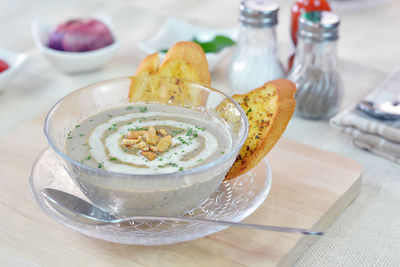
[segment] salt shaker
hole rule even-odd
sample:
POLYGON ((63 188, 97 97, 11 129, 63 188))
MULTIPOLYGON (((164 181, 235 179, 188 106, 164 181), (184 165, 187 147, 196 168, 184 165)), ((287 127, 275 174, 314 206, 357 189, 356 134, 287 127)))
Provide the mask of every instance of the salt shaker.
POLYGON ((338 32, 340 20, 336 14, 328 11, 316 11, 303 14, 299 19, 298 42, 293 67, 288 75, 288 79, 294 82, 297 86, 296 99, 296 107, 297 113, 303 117, 311 119, 323 119, 331 117, 338 110, 342 97, 343 85, 337 67, 337 48, 338 32))
POLYGON ((232 60, 228 70, 228 76, 229 82, 234 93, 245 93, 262 85, 268 81, 284 77, 285 73, 282 65, 277 56, 277 43, 275 29, 278 22, 278 15, 279 5, 274 1, 267 0, 267 1, 248 0, 244 1, 240 4, 240 28, 237 46, 232 60))

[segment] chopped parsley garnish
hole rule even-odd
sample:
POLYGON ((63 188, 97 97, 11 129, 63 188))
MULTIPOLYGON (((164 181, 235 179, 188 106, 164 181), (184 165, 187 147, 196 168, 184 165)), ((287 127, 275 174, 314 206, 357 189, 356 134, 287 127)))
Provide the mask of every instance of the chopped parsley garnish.
POLYGON ((226 152, 222 151, 219 153, 223 154, 226 152))
POLYGON ((126 106, 126 110, 132 110, 134 108, 132 106, 128 106, 127 108, 126 106))
POLYGON ((104 165, 104 163, 98 163, 98 168, 102 168, 104 165))
POLYGON ((91 159, 91 155, 89 155, 84 159, 86 160, 90 160, 91 159))
POLYGON ((109 159, 112 161, 116 161, 118 159, 114 157, 113 157, 109 159))
POLYGON ((93 119, 88 120, 91 122, 93 122, 93 119))
POLYGON ((135 128, 129 128, 128 127, 127 132, 138 131, 142 130, 146 130, 146 128, 135 126, 135 128))
POLYGON ((80 126, 79 124, 74 126, 77 128, 81 127, 80 126))
POLYGON ((118 126, 117 124, 112 124, 112 126, 107 129, 109 130, 116 130, 118 126))
POLYGON ((84 134, 80 133, 80 137, 86 136, 84 134))
POLYGON ((198 161, 197 159, 197 162, 201 162, 202 160, 203 159, 199 159, 198 161))
POLYGON ((204 131, 207 129, 204 127, 195 126, 198 130, 204 131))
POLYGON ((68 136, 67 139, 72 139, 73 137, 72 136, 68 136))
POLYGON ((189 143, 181 137, 178 137, 178 140, 183 144, 184 144, 188 145, 189 143))
POLYGON ((186 131, 186 136, 188 136, 192 135, 193 129, 189 127, 187 133, 186 131))
POLYGON ((184 130, 177 130, 179 131, 173 130, 171 134, 172 137, 173 135, 173 137, 179 134, 184 132, 184 130))
POLYGON ((108 115, 109 118, 110 116, 110 118, 114 116, 110 115, 108 115))
POLYGON ((194 131, 193 134, 194 139, 195 138, 198 137, 197 131, 194 131))
POLYGON ((180 166, 179 171, 183 171, 183 167, 181 167, 180 166))
POLYGON ((159 158, 158 161, 163 161, 163 158, 159 158))
POLYGON ((173 167, 177 167, 179 166, 175 163, 168 163, 169 166, 173 167))
POLYGON ((132 123, 132 122, 128 122, 127 125, 133 124, 132 123))
POLYGON ((148 110, 146 106, 142 107, 139 107, 141 113, 147 112, 148 110))
POLYGON ((82 146, 88 146, 88 141, 87 143, 83 143, 82 146))
POLYGON ((250 108, 249 108, 246 113, 246 117, 251 111, 253 110, 250 108))

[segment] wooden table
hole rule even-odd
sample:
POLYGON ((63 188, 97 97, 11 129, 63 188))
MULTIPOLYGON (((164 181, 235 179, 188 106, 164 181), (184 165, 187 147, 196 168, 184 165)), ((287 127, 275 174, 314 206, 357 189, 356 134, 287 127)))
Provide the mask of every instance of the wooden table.
MULTIPOLYGON (((4 177, 1 181, 0 193, 7 202, 0 203, 0 213, 3 214, 4 222, 0 229, 0 235, 4 243, 0 243, 0 249, 4 254, 2 258, 5 264, 19 264, 18 260, 31 264, 51 265, 57 263, 69 265, 106 266, 110 264, 117 265, 174 266, 178 265, 193 266, 197 264, 218 266, 222 265, 231 266, 249 265, 254 266, 291 266, 310 245, 322 237, 266 231, 231 228, 202 238, 187 242, 162 246, 131 246, 111 243, 88 237, 73 231, 51 219, 38 207, 33 198, 27 178, 31 169, 31 164, 46 145, 41 134, 42 130, 43 120, 39 119, 28 124, 31 143, 28 147, 24 142, 25 127, 20 127, 0 143, 0 153, 8 155, 0 164, 4 177)), ((284 138, 280 141, 267 157, 272 169, 272 186, 267 198, 245 222, 250 223, 295 227, 325 231, 329 228, 360 192, 362 167, 356 161, 284 138)), ((262 186, 266 173, 265 164, 253 168, 251 177, 235 179, 231 181, 243 189, 230 191, 231 202, 239 206, 241 201, 254 191, 242 190, 262 186)), ((64 177, 57 168, 62 168, 61 164, 48 162, 44 169, 52 168, 57 179, 64 177)), ((35 175, 35 182, 46 177, 35 175)), ((69 188, 56 187, 65 191, 69 188)), ((95 233, 102 231, 100 226, 95 233)))

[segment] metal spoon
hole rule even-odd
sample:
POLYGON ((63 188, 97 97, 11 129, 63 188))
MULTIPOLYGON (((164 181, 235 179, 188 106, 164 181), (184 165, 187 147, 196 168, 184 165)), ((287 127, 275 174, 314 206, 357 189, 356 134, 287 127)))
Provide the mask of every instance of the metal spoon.
POLYGON ((399 120, 400 118, 400 100, 398 99, 393 100, 395 101, 388 101, 378 104, 374 103, 370 101, 363 100, 358 103, 358 109, 375 118, 386 120, 399 120))
POLYGON ((94 224, 111 224, 127 222, 134 220, 176 220, 184 222, 201 222, 207 224, 253 229, 291 233, 298 233, 306 235, 320 236, 324 234, 324 232, 314 231, 306 229, 274 226, 251 224, 214 220, 195 218, 161 216, 137 216, 121 218, 118 218, 104 211, 80 198, 68 193, 58 190, 50 188, 45 188, 41 193, 54 208, 61 213, 68 216, 74 216, 80 219, 82 222, 94 224))

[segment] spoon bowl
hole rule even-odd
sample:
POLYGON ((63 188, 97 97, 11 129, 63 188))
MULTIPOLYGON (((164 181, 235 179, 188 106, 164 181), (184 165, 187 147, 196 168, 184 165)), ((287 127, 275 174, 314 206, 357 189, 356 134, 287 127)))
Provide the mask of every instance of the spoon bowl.
POLYGON ((374 103, 370 101, 363 100, 358 103, 358 109, 370 116, 378 119, 389 120, 399 120, 400 118, 400 104, 398 100, 391 102, 393 101, 388 101, 378 104, 374 103))

